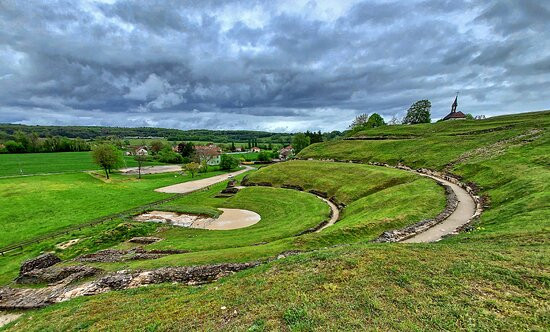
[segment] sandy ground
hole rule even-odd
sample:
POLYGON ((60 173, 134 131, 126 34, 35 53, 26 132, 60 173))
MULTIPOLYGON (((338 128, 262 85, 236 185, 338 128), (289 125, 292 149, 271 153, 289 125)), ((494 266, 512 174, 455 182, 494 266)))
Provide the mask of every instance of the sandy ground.
MULTIPOLYGON (((182 167, 179 165, 164 165, 160 166, 150 166, 142 167, 141 172, 142 176, 144 174, 154 174, 171 172, 175 172, 182 171, 182 167)), ((125 168, 118 170, 124 175, 134 175, 138 174, 138 167, 130 167, 129 168, 125 168)))
POLYGON ((261 216, 253 211, 237 209, 219 209, 223 212, 218 218, 210 218, 201 216, 164 211, 153 211, 136 216, 134 219, 138 221, 164 223, 176 226, 202 229, 217 230, 227 230, 243 228, 253 225, 261 220, 261 216))
POLYGON ((233 172, 220 175, 198 180, 181 183, 156 189, 154 190, 158 192, 169 193, 189 193, 215 184, 229 179, 254 168, 247 166, 245 168, 238 171, 233 172))
POLYGON ((19 318, 22 314, 13 314, 0 312, 0 328, 5 325, 19 318))
POLYGON ((68 248, 73 245, 79 242, 80 240, 81 239, 78 238, 74 239, 60 243, 56 245, 56 248, 61 249, 63 250, 68 248))
POLYGON ((443 236, 453 233, 461 226, 469 222, 470 218, 474 215, 476 209, 476 205, 472 197, 464 189, 457 185, 445 180, 432 176, 424 175, 450 186, 455 193, 459 201, 457 208, 447 219, 431 228, 406 240, 402 241, 404 243, 412 243, 435 242, 441 240, 443 236))

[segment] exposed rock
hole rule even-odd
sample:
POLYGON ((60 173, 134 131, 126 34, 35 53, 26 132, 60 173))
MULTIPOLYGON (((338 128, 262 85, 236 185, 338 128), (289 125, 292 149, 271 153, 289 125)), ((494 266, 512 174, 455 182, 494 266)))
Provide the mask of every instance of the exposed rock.
POLYGON ((228 187, 224 189, 220 192, 223 194, 236 194, 239 190, 239 188, 233 187, 228 187))
POLYGON ((283 252, 278 255, 277 254, 276 260, 282 259, 287 257, 297 255, 303 253, 304 253, 304 251, 298 250, 288 250, 283 252))
POLYGON ((21 276, 33 270, 46 268, 61 262, 61 259, 52 253, 45 253, 35 258, 25 261, 21 266, 19 275, 21 276))
POLYGON ((259 265, 258 261, 248 263, 235 263, 182 267, 169 267, 143 272, 120 271, 103 277, 97 280, 78 285, 60 284, 38 289, 34 288, 25 289, 5 287, 0 289, 0 309, 27 309, 43 307, 50 304, 65 301, 75 297, 98 294, 113 290, 118 290, 138 287, 150 284, 156 284, 168 282, 174 282, 190 284, 200 284, 210 282, 227 275, 259 265))
POLYGON ((281 188, 297 190, 300 191, 304 191, 304 188, 298 185, 288 184, 283 184, 282 183, 281 188))
POLYGON ((328 198, 328 193, 313 189, 311 190, 308 191, 308 192, 317 196, 324 198, 328 198))
POLYGON ((149 244, 157 242, 163 239, 156 237, 134 237, 129 240, 128 241, 128 242, 142 244, 149 244))
POLYGON ((70 277, 70 282, 94 275, 102 271, 101 269, 84 265, 77 265, 75 266, 64 266, 66 267, 51 266, 47 268, 32 270, 20 276, 16 279, 16 283, 25 284, 50 283, 64 280, 70 277))
POLYGON ((135 260, 156 259, 168 255, 175 254, 179 254, 189 252, 184 250, 155 250, 145 251, 142 247, 138 247, 133 249, 127 250, 109 249, 101 250, 95 253, 83 255, 77 258, 76 260, 82 262, 117 262, 135 260))
MULTIPOLYGON (((322 221, 322 222, 315 226, 305 230, 295 235, 296 236, 300 236, 306 234, 315 232, 323 227, 328 224, 328 221, 326 220, 322 221)), ((332 215, 332 210, 331 213, 332 215)))

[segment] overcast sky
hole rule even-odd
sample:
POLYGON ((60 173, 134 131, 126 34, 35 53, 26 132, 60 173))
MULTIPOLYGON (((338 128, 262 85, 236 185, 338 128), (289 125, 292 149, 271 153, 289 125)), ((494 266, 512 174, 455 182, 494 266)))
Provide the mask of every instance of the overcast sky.
POLYGON ((490 115, 550 109, 550 1, 531 0, 469 1, 298 1, 153 1, 38 1, 0 0, 0 123, 71 125, 148 126, 176 128, 251 129, 275 131, 322 130, 344 130, 357 114, 378 112, 389 120, 395 113, 401 117, 414 100, 429 99, 432 103, 432 119, 438 119, 448 113, 456 91, 460 91, 458 109, 466 113, 490 115))

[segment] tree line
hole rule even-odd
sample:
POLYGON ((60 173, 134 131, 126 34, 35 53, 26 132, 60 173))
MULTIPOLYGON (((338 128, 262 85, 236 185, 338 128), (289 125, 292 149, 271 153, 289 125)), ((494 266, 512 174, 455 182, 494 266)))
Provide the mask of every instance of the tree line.
POLYGON ((9 136, 9 139, 0 144, 0 153, 28 153, 51 152, 67 152, 90 151, 91 147, 89 143, 80 138, 71 139, 64 137, 56 136, 52 137, 40 138, 35 132, 25 133, 21 131, 17 131, 13 135, 9 136))

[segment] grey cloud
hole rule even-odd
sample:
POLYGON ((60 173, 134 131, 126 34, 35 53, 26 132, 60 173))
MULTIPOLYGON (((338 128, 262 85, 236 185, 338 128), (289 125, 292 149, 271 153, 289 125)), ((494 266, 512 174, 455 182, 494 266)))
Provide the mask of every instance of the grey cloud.
POLYGON ((114 124, 124 126, 156 125, 183 128, 228 128, 284 130, 344 129, 357 113, 378 112, 388 117, 403 112, 417 99, 430 98, 435 118, 445 115, 455 91, 461 90, 461 110, 473 113, 491 113, 533 110, 549 97, 550 44, 547 3, 531 1, 495 1, 487 4, 468 1, 412 1, 402 2, 358 1, 343 11, 333 10, 334 17, 323 15, 320 4, 310 3, 300 10, 281 2, 199 1, 119 1, 108 3, 54 1, 33 3, 3 0, 0 4, 0 122, 75 124, 114 124))

